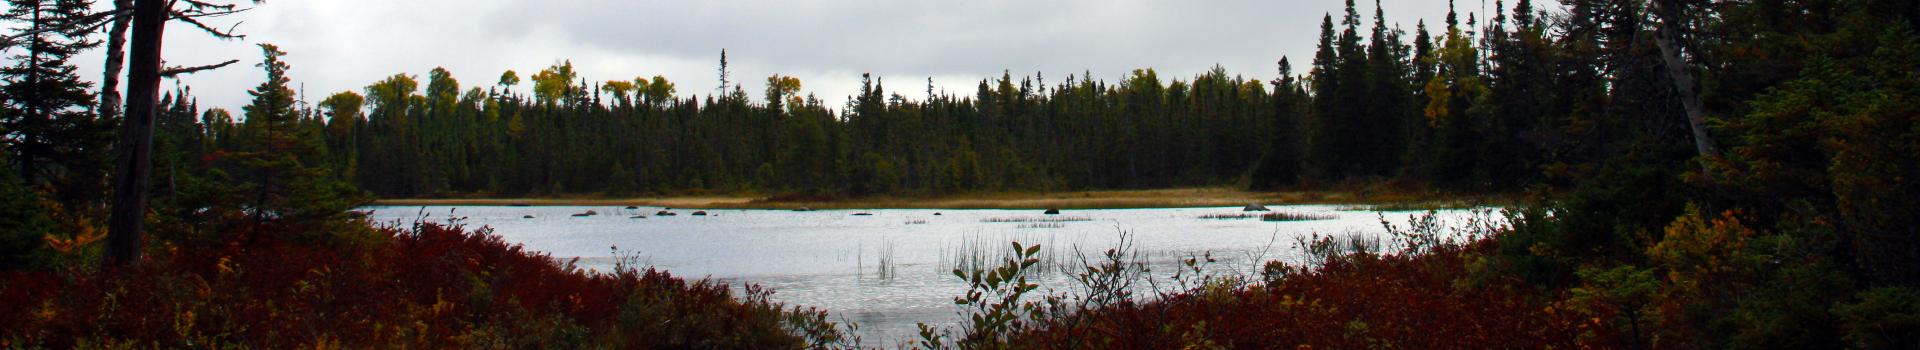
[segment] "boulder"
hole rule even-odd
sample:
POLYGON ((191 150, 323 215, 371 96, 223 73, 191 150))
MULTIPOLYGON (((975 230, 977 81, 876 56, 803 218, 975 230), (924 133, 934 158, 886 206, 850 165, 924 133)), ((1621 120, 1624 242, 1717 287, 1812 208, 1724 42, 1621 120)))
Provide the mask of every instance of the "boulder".
POLYGON ((706 216, 709 214, 705 211, 696 211, 691 214, 693 216, 706 216))
POLYGON ((1050 208, 1045 210, 1043 214, 1046 215, 1057 215, 1061 214, 1061 213, 1060 209, 1054 208, 1050 208))
POLYGON ((1248 212, 1267 212, 1271 210, 1265 206, 1258 203, 1251 203, 1244 207, 1243 211, 1248 212))
POLYGON ((676 216, 677 214, 673 212, 665 210, 661 210, 656 213, 655 216, 676 216))

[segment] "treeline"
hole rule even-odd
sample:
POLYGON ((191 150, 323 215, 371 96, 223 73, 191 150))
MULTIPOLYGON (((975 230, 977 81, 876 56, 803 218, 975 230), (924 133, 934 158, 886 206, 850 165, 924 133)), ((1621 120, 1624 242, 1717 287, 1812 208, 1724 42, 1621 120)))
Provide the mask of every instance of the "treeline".
MULTIPOLYGON (((798 96, 798 79, 772 76, 763 103, 756 103, 736 84, 727 94, 703 99, 673 97, 665 79, 637 80, 655 88, 629 90, 619 82, 588 84, 562 63, 533 76, 533 97, 460 86, 450 73, 438 69, 427 76, 424 92, 413 77, 400 74, 368 87, 365 94, 344 92, 322 101, 311 115, 316 125, 324 119, 328 144, 342 175, 379 195, 404 197, 454 194, 667 193, 694 191, 755 191, 817 195, 915 194, 1014 189, 1140 188, 1230 183, 1243 176, 1265 153, 1279 114, 1265 84, 1215 70, 1190 82, 1165 82, 1151 70, 1140 70, 1118 85, 1073 76, 1048 87, 1040 77, 983 81, 974 96, 932 93, 916 101, 888 91, 879 78, 863 78, 863 90, 843 107, 831 107, 815 96, 798 96)), ((1283 98, 1304 99, 1296 83, 1289 83, 1283 98)))
MULTIPOLYGON (((1278 61, 1278 79, 1258 82, 1217 68, 1189 79, 1166 79, 1151 69, 1139 69, 1113 83, 1080 73, 1050 82, 1042 75, 982 80, 972 94, 888 89, 880 78, 862 77, 862 89, 843 106, 832 106, 813 96, 800 96, 801 83, 792 77, 769 76, 762 99, 751 98, 742 84, 728 82, 722 61, 724 93, 680 98, 665 77, 594 82, 578 75, 569 61, 530 75, 532 96, 511 93, 522 78, 511 70, 493 84, 466 87, 448 71, 438 68, 423 78, 400 73, 356 91, 336 93, 299 112, 326 142, 334 171, 384 198, 456 195, 631 194, 730 191, 826 195, 922 194, 1006 190, 1070 190, 1235 185, 1264 189, 1395 180, 1408 186, 1458 190, 1510 190, 1546 179, 1543 170, 1618 154, 1642 136, 1685 144, 1672 87, 1655 54, 1633 42, 1638 20, 1616 8, 1582 7, 1548 22, 1524 0, 1508 15, 1486 21, 1454 18, 1431 31, 1423 20, 1408 34, 1376 8, 1370 29, 1351 5, 1341 18, 1325 17, 1319 50, 1305 74, 1296 74, 1288 57, 1278 61)), ((202 113, 187 105, 176 113, 202 113)))

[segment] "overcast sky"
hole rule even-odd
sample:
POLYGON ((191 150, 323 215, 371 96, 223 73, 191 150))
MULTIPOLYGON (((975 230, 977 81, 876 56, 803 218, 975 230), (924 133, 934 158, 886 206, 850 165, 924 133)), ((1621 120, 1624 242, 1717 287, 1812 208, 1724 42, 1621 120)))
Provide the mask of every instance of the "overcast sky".
MULTIPOLYGON (((1276 75, 1276 60, 1291 55, 1298 73, 1310 62, 1322 14, 1341 12, 1342 0, 1081 0, 1059 1, 974 0, 970 1, 572 0, 271 0, 247 13, 211 21, 224 26, 238 23, 246 41, 216 41, 178 22, 169 26, 165 56, 171 65, 199 65, 240 58, 243 64, 181 78, 205 107, 237 109, 249 99, 245 91, 265 79, 255 65, 261 58, 255 43, 274 43, 287 52, 296 89, 304 87, 307 101, 317 101, 334 92, 356 90, 398 72, 423 77, 434 67, 448 67, 465 87, 493 85, 504 70, 517 70, 524 78, 556 62, 570 59, 586 79, 601 81, 663 75, 677 84, 681 95, 709 95, 718 84, 716 69, 720 50, 728 50, 734 79, 757 98, 767 76, 775 73, 800 77, 806 90, 837 106, 858 89, 860 73, 869 72, 885 79, 887 89, 914 99, 923 97, 928 77, 941 89, 970 95, 978 81, 1010 69, 1016 77, 1042 71, 1051 85, 1082 71, 1112 82, 1135 68, 1154 67, 1163 79, 1188 78, 1217 64, 1234 74, 1267 80, 1276 75)), ((1438 28, 1448 6, 1442 0, 1384 0, 1388 21, 1410 32, 1419 18, 1438 28)), ((102 53, 93 51, 76 60, 87 79, 97 81, 102 53)), ((1461 18, 1482 8, 1478 0, 1463 0, 1461 18)), ((1371 22, 1373 3, 1361 0, 1361 15, 1371 22)), ((1555 5, 1535 5, 1541 9, 1558 10, 1555 5)))

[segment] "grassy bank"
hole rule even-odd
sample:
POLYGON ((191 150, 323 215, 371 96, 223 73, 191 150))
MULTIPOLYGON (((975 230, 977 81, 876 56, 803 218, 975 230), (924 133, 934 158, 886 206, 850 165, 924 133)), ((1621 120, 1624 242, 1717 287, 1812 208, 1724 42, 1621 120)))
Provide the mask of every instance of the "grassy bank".
POLYGON ((718 195, 621 198, 593 197, 525 198, 392 199, 377 200, 373 204, 411 206, 419 205, 484 206, 527 205, 534 206, 650 206, 723 209, 862 209, 885 208, 912 209, 1108 209, 1242 206, 1255 203, 1265 205, 1338 204, 1354 205, 1358 208, 1449 208, 1513 202, 1513 197, 1502 195, 1465 195, 1430 192, 1322 191, 1258 192, 1224 188, 1182 188, 1174 189, 1060 192, 1015 192, 975 193, 940 196, 885 196, 858 198, 791 198, 748 195, 718 195))

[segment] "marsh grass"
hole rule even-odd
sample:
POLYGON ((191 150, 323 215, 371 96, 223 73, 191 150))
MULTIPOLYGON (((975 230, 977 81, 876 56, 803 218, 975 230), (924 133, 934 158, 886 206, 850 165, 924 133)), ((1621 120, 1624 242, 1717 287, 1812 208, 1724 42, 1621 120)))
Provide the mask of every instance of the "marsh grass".
POLYGON ((1200 219, 1215 220, 1233 220, 1254 218, 1260 216, 1256 214, 1246 213, 1231 213, 1227 214, 1206 214, 1199 217, 1200 219))
POLYGON ((939 254, 939 266, 946 267, 942 270, 959 269, 970 271, 987 267, 1012 256, 1012 253, 1004 249, 1009 242, 1044 242, 1038 245, 1042 251, 1037 252, 1040 266, 1049 268, 1056 266, 1063 256, 1057 245, 1057 235, 1051 232, 1041 235, 1037 234, 993 235, 977 233, 967 235, 954 244, 943 246, 939 254))
POLYGON ((982 222, 987 223, 1053 223, 1076 222, 1082 222, 1093 221, 1090 217, 1078 216, 1046 216, 1044 217, 996 217, 983 219, 982 222))
POLYGON ((1272 212, 1260 216, 1263 221, 1274 222, 1310 221, 1331 220, 1338 218, 1338 215, 1333 214, 1315 213, 1281 212, 1272 212))
POLYGON ((1036 223, 1023 223, 1017 226, 1018 229, 1057 229, 1066 227, 1064 222, 1038 222, 1036 223))
POLYGON ((896 242, 891 239, 884 239, 878 250, 878 260, 876 268, 876 276, 883 281, 888 280, 892 280, 896 275, 897 270, 896 265, 895 248, 896 242))
POLYGON ((1472 209, 1480 206, 1467 201, 1455 200, 1446 200, 1444 201, 1416 201, 1394 202, 1365 205, 1354 205, 1341 207, 1337 210, 1344 211, 1400 212, 1420 212, 1434 210, 1472 209))

